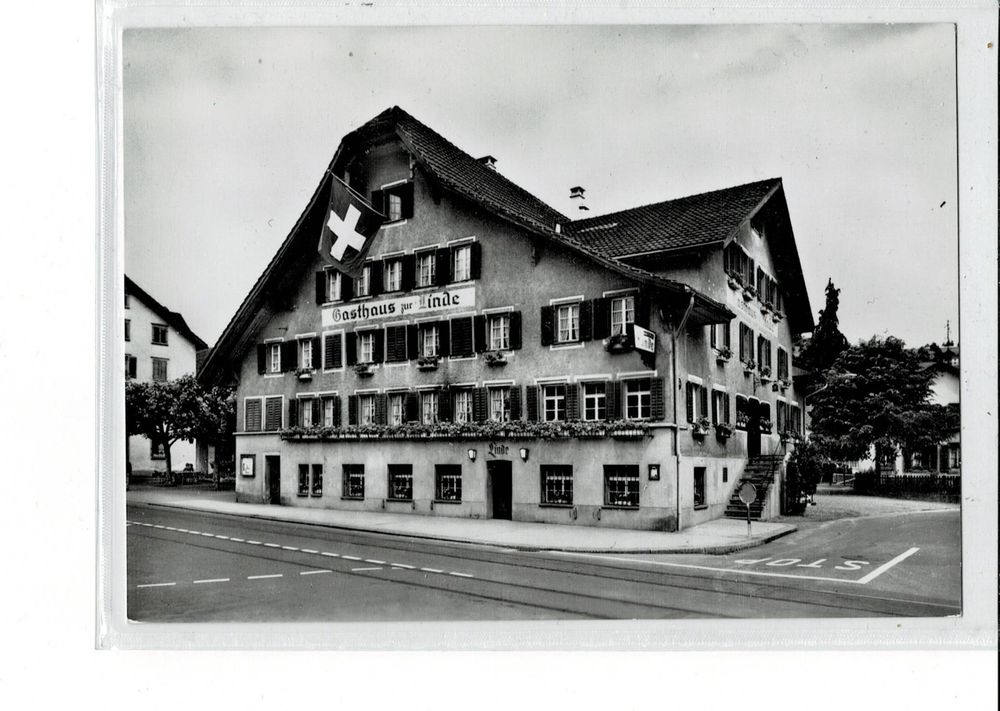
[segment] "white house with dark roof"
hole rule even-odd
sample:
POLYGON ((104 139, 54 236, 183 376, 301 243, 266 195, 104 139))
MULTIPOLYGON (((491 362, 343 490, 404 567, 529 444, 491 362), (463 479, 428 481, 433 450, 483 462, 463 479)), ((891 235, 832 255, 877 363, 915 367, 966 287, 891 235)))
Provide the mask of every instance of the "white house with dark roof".
POLYGON ((728 514, 745 516, 746 509, 732 504, 740 480, 753 480, 761 494, 751 513, 764 519, 778 513, 782 460, 802 428, 803 404, 792 379, 792 337, 814 327, 780 178, 574 221, 505 178, 497 167, 477 160, 396 106, 345 136, 300 217, 233 317, 198 375, 206 383, 231 382, 237 384, 237 501, 434 516, 508 519, 578 525, 675 530, 728 514), (334 174, 390 217, 376 235, 360 280, 327 268, 316 251, 334 174), (404 301, 417 305, 401 315, 388 307, 404 301))

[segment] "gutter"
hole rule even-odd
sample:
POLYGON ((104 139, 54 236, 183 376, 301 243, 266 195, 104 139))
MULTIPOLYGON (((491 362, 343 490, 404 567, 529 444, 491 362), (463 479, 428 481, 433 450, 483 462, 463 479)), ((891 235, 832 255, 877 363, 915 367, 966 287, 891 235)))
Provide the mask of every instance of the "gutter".
POLYGON ((673 420, 676 425, 674 431, 675 481, 675 506, 677 531, 681 531, 680 480, 680 459, 679 444, 680 428, 678 424, 678 401, 676 384, 677 376, 677 342, 678 336, 683 329, 694 307, 695 297, 693 290, 687 289, 690 293, 689 302, 684 314, 676 329, 671 330, 671 382, 673 409, 673 420))

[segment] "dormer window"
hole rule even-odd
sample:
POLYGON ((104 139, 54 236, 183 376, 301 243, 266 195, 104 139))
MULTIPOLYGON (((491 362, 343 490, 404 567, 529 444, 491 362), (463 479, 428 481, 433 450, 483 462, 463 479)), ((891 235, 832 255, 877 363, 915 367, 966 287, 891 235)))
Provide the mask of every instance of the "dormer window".
POLYGON ((408 181, 391 185, 372 192, 372 206, 385 215, 387 224, 408 219, 413 216, 413 181, 408 181))

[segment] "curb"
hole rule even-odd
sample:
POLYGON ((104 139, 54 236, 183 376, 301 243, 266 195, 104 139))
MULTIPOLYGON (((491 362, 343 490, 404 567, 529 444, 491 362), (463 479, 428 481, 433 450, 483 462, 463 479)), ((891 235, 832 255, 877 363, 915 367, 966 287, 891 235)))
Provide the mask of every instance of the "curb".
POLYGON ((551 552, 610 554, 696 554, 719 555, 759 546, 795 532, 799 527, 788 524, 788 529, 737 543, 685 548, 632 548, 568 547, 556 548, 549 546, 479 541, 436 535, 431 535, 329 523, 296 520, 254 513, 231 513, 173 503, 135 502, 133 505, 190 511, 260 520, 272 521, 340 530, 402 537, 528 552, 551 552))

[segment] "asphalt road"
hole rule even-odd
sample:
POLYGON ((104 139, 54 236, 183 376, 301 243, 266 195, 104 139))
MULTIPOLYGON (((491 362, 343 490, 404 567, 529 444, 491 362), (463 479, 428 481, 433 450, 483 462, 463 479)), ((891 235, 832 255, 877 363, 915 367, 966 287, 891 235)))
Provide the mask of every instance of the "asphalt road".
POLYGON ((957 615, 960 611, 960 522, 958 510, 850 519, 812 526, 766 545, 725 556, 687 555, 610 555, 524 552, 138 505, 127 508, 127 550, 128 617, 138 621, 371 621, 932 616, 957 615))

